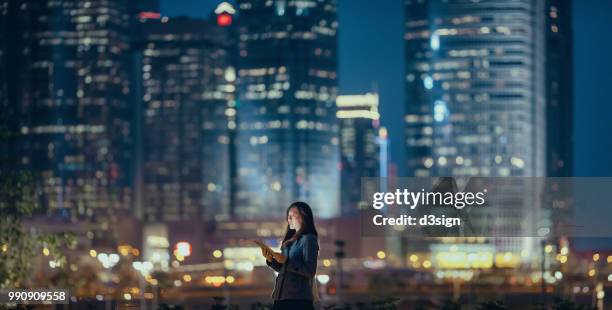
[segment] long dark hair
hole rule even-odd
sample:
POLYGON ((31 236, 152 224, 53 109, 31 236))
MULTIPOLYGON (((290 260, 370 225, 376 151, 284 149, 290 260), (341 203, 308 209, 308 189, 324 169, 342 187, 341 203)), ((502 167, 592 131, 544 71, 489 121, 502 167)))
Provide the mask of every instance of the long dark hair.
POLYGON ((296 208, 300 214, 302 218, 302 224, 299 230, 290 229, 289 224, 287 224, 285 235, 281 243, 281 247, 285 247, 289 245, 300 238, 304 234, 314 234, 318 239, 318 233, 315 226, 313 214, 311 207, 305 202, 298 201, 293 203, 286 209, 286 219, 287 219, 290 209, 296 208))

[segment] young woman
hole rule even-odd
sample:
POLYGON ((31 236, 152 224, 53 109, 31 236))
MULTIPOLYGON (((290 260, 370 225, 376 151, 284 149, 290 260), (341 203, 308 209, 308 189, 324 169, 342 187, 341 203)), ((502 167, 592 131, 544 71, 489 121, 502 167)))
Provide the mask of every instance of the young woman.
POLYGON ((280 255, 262 247, 262 253, 268 265, 278 273, 272 296, 274 300, 274 309, 314 309, 313 298, 313 291, 314 277, 316 272, 319 247, 318 242, 318 234, 314 222, 312 210, 309 205, 303 202, 293 202, 286 211, 287 225, 286 232, 281 244, 282 258, 277 260, 280 255))

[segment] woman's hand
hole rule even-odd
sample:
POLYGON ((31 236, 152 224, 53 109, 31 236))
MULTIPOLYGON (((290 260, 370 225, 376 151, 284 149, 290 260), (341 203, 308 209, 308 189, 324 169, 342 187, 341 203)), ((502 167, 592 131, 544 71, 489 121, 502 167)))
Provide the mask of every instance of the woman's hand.
POLYGON ((262 247, 261 249, 262 253, 262 257, 263 255, 269 263, 270 262, 273 260, 273 252, 270 248, 266 248, 262 247))
POLYGON ((282 264, 283 264, 287 261, 287 257, 281 253, 276 252, 272 252, 272 258, 276 261, 282 264))
POLYGON ((284 264, 287 259, 287 257, 281 253, 275 252, 273 251, 269 248, 261 248, 262 252, 262 256, 264 256, 269 263, 273 260, 277 261, 279 263, 284 264))

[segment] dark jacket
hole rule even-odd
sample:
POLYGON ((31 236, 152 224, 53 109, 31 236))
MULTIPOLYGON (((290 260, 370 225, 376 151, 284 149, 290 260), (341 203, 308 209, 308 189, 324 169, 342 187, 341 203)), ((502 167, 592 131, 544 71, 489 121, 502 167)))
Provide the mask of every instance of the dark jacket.
POLYGON ((271 297, 275 300, 297 299, 306 300, 313 300, 312 291, 312 285, 317 267, 317 261, 319 248, 317 238, 314 234, 304 234, 289 246, 282 249, 282 252, 288 259, 283 265, 275 260, 266 263, 278 273, 274 290, 271 297))

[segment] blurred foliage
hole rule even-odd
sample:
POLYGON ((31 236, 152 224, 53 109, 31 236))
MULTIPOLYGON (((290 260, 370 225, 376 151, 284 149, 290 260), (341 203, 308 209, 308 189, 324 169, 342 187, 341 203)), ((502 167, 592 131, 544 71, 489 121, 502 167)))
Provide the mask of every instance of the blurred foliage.
POLYGON ((481 310, 503 310, 508 309, 501 300, 492 300, 492 301, 488 301, 480 303, 476 308, 476 309, 481 310))
MULTIPOLYGON (((462 304, 456 301, 448 300, 443 301, 440 305, 435 305, 431 301, 429 302, 416 305, 412 305, 411 309, 450 309, 454 310, 465 309, 497 310, 504 309, 515 309, 516 307, 506 306, 503 301, 494 299, 478 303, 475 308, 474 305, 468 305, 462 304)), ((363 310, 372 310, 393 309, 404 308, 399 305, 400 298, 385 298, 383 299, 377 299, 367 302, 362 301, 354 303, 333 304, 322 305, 321 309, 332 310, 348 310, 352 309, 363 310)), ((559 298, 555 298, 555 303, 551 306, 545 306, 541 304, 535 304, 533 307, 523 306, 527 309, 574 310, 592 310, 596 309, 585 305, 580 305, 568 300, 559 298)), ((218 310, 241 309, 235 305, 225 305, 225 299, 222 297, 213 297, 214 302, 210 309, 218 310)), ((250 305, 249 309, 254 310, 269 310, 273 309, 273 304, 258 302, 250 305)))
POLYGON ((461 305, 459 302, 451 300, 447 300, 443 302, 440 309, 443 310, 459 310, 461 309, 461 305))
POLYGON ((368 303, 362 302, 358 302, 354 304, 348 303, 343 303, 342 305, 332 304, 327 305, 323 306, 323 309, 330 310, 346 310, 353 309, 383 310, 387 310, 398 309, 397 305, 399 301, 399 298, 391 297, 376 299, 368 303))
MULTIPOLYGON (((22 219, 34 215, 40 208, 38 201, 40 196, 36 175, 27 171, 16 169, 18 162, 3 152, 0 156, 0 288, 23 287, 29 276, 36 258, 42 253, 43 249, 47 248, 49 256, 59 263, 60 268, 67 268, 66 256, 62 253, 62 249, 76 247, 76 239, 74 235, 66 233, 54 234, 45 234, 37 232, 33 229, 25 229, 22 224, 22 219)), ((0 119, 0 145, 4 150, 9 148, 8 140, 19 138, 9 130, 0 119)))
POLYGON ((169 305, 167 304, 164 303, 160 304, 158 309, 161 310, 183 310, 184 308, 183 306, 177 305, 169 305))
POLYGON ((273 309, 273 305, 271 304, 266 304, 259 302, 251 305, 251 310, 269 310, 273 309))
MULTIPOLYGON (((554 301, 553 309, 558 310, 585 310, 596 309, 595 307, 591 307, 589 306, 576 304, 575 302, 557 297, 556 298, 555 296, 554 301)), ((543 308, 546 309, 546 307, 543 308)))
MULTIPOLYGON (((225 305, 225 298, 223 297, 213 297, 214 302, 210 309, 213 310, 238 310, 239 306, 231 304, 229 305, 225 305)), ((261 309, 267 309, 265 308, 258 308, 261 309)))

